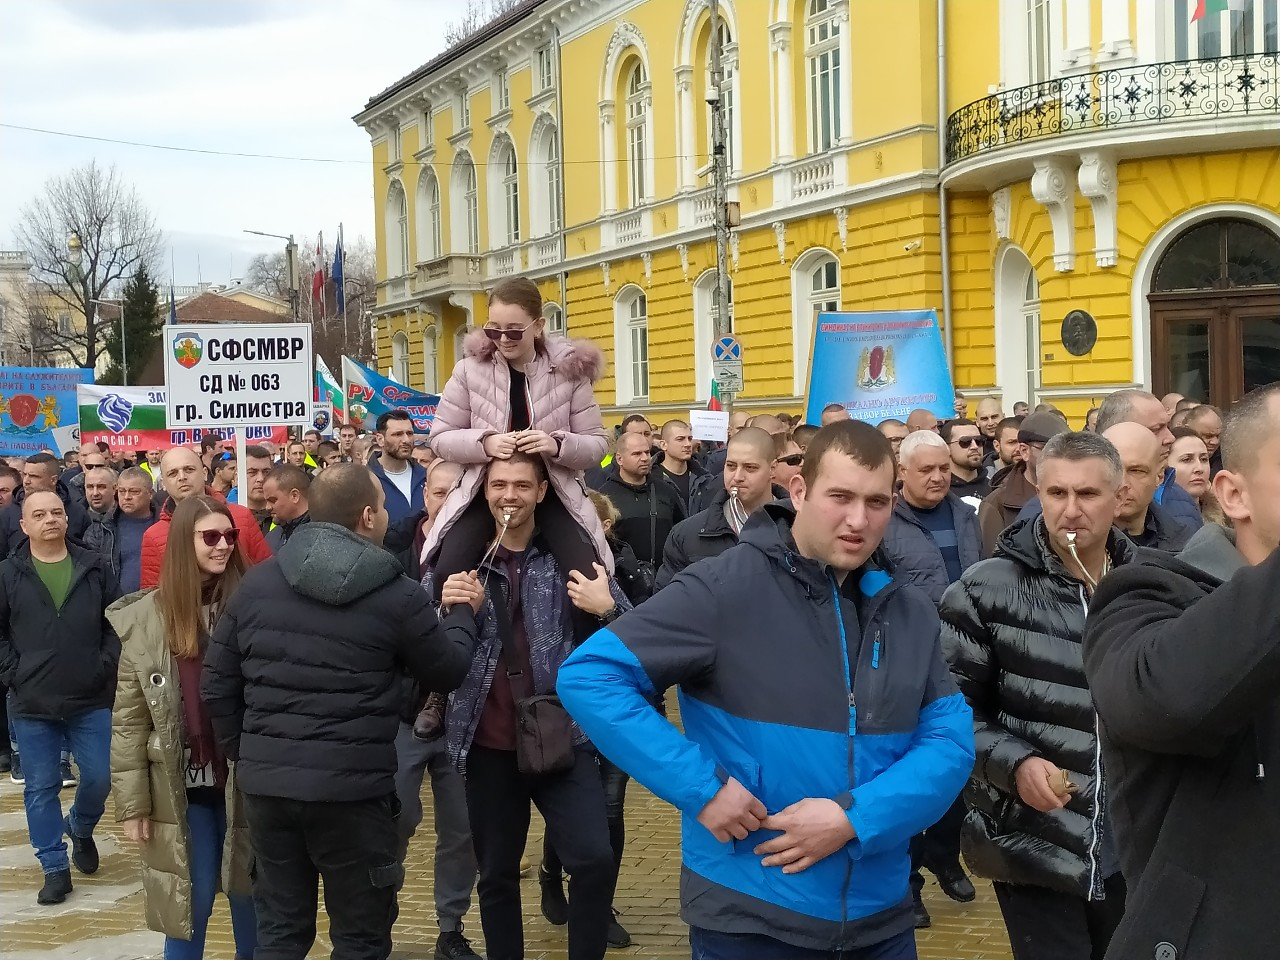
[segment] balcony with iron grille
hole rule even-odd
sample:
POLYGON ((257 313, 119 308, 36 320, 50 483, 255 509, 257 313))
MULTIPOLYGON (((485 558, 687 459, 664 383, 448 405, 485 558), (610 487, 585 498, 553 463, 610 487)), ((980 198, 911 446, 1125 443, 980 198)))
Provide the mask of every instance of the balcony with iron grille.
POLYGON ((1030 162, 1030 158, 1065 150, 1112 148, 1122 157, 1205 150, 1245 149, 1280 145, 1280 54, 1266 53, 1136 65, 1086 72, 1001 91, 967 104, 947 118, 945 180, 992 184, 1030 162), (1186 142, 1190 140, 1205 140, 1199 148, 1186 142))

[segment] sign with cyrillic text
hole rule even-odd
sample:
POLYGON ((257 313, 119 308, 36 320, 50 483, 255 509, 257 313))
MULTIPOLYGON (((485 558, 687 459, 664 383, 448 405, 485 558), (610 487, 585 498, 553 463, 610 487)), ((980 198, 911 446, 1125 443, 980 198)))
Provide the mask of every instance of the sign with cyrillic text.
POLYGON ((216 427, 246 427, 265 424, 311 425, 314 384, 312 333, 309 325, 298 323, 254 325, 238 324, 166 326, 161 329, 166 379, 166 424, 169 430, 216 427))

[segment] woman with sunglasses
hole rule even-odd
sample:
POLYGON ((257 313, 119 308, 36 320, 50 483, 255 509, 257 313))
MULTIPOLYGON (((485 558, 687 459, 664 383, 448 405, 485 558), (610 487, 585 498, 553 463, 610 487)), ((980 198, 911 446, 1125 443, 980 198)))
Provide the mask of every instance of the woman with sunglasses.
POLYGON ((593 563, 602 561, 612 573, 613 561, 602 525, 582 480, 583 471, 599 464, 607 451, 606 434, 592 385, 604 369, 603 353, 590 341, 545 336, 541 296, 535 283, 522 277, 502 280, 490 294, 486 325, 465 337, 464 352, 444 390, 432 424, 432 448, 438 457, 464 465, 464 475, 442 507, 424 549, 439 585, 453 573, 472 571, 497 531, 481 492, 489 461, 508 458, 517 450, 544 457, 551 486, 537 513, 538 528, 566 578, 574 569, 592 577, 593 563))
POLYGON ((228 895, 237 959, 251 960, 257 945, 256 916, 251 896, 249 839, 232 768, 218 746, 199 692, 204 652, 217 617, 243 576, 246 564, 237 543, 239 533, 225 504, 210 496, 196 495, 181 502, 174 512, 158 588, 126 596, 108 608, 107 615, 123 641, 113 718, 111 759, 113 795, 126 836, 140 847, 148 927, 165 934, 164 960, 197 960, 204 956, 206 930, 219 886, 228 895))

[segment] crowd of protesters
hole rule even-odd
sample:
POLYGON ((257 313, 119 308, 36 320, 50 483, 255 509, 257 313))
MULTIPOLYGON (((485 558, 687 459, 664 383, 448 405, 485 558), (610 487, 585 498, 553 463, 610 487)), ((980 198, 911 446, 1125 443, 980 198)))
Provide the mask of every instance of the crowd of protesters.
POLYGON ((314 944, 320 882, 336 960, 387 959, 410 845, 432 842, 438 959, 478 957, 462 925, 474 899, 489 959, 524 957, 521 880, 533 806, 547 825, 536 871, 542 915, 566 930, 570 960, 595 960, 632 942, 613 896, 626 851, 625 798, 630 777, 678 809, 683 820, 681 906, 695 958, 915 958, 915 931, 932 924, 922 893, 930 874, 944 895, 964 904, 993 889, 1016 960, 1269 957, 1273 920, 1263 873, 1280 842, 1267 768, 1280 741, 1274 718, 1280 667, 1280 385, 1258 389, 1228 409, 1126 389, 1110 395, 1074 430, 1056 408, 958 397, 947 419, 923 409, 869 426, 832 403, 813 426, 787 414, 732 412, 726 443, 698 443, 688 422, 629 416, 609 434, 592 390, 605 362, 593 343, 545 336, 536 286, 512 279, 494 289, 486 323, 468 336, 427 438, 405 413, 385 413, 369 435, 344 424, 332 441, 311 430, 282 448, 248 445, 241 491, 235 451, 218 438, 130 459, 91 443, 61 460, 41 453, 0 468, 0 678, 8 692, 2 762, 23 790, 30 837, 44 875, 37 902, 57 905, 100 863, 94 833, 108 806, 140 854, 148 926, 165 934, 165 958, 201 958, 217 891, 227 895, 237 957, 300 960, 314 944), (424 784, 432 791, 432 837, 422 839, 424 784), (670 690, 677 688, 681 728, 668 721, 670 690))

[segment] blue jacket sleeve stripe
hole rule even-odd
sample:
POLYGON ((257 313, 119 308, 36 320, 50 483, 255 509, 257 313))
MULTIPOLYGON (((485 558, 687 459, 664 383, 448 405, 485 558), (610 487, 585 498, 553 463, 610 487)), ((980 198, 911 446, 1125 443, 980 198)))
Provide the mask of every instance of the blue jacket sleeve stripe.
POLYGON ((961 694, 955 693, 930 702, 920 710, 918 725, 904 756, 873 779, 855 788, 848 816, 857 836, 846 848, 854 860, 904 844, 938 820, 959 794, 973 769, 974 749, 972 712, 961 694))
POLYGON ((559 669, 557 691, 565 707, 600 752, 659 797, 688 814, 696 816, 721 787, 714 760, 698 745, 688 740, 648 702, 655 692, 653 683, 632 651, 609 629, 601 629, 577 649, 559 669))

